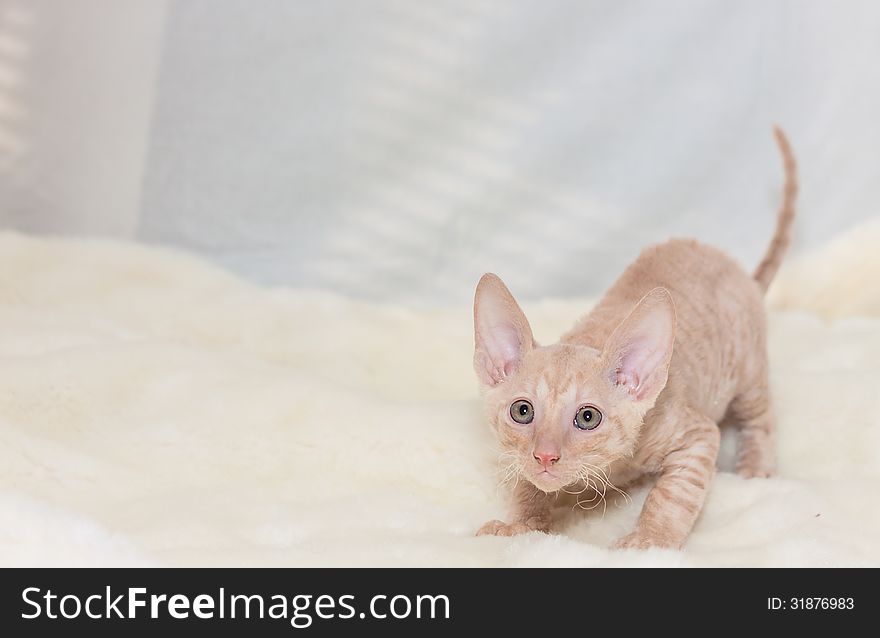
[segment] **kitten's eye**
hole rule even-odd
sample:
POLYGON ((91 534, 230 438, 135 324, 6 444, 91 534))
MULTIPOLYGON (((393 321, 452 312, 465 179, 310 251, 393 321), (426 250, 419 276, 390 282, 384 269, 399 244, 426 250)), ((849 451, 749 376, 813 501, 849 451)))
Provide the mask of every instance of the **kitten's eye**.
POLYGON ((574 421, 575 427, 582 430, 593 430, 602 422, 602 414, 598 409, 593 406, 584 406, 577 411, 574 421))
POLYGON ((513 403, 510 408, 510 417, 516 422, 522 424, 528 424, 532 422, 534 418, 534 409, 531 403, 526 400, 518 400, 513 403))

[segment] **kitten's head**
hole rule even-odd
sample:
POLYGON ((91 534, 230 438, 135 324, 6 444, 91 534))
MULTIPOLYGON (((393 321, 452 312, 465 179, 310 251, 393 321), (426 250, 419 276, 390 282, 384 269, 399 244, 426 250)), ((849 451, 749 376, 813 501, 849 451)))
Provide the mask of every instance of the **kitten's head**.
POLYGON ((503 282, 493 274, 485 274, 477 286, 474 305, 475 339, 474 367, 480 381, 489 418, 505 454, 521 474, 541 490, 551 492, 580 481, 588 473, 594 476, 615 461, 633 454, 641 429, 643 418, 665 386, 674 342, 675 313, 671 294, 661 287, 651 291, 616 325, 601 349, 565 343, 542 347, 535 343, 528 321, 503 282))

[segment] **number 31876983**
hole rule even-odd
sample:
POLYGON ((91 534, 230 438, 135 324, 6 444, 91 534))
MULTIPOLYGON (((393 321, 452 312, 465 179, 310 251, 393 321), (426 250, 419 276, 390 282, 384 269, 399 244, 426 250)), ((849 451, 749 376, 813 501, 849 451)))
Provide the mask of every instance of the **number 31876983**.
POLYGON ((785 599, 771 596, 768 600, 768 609, 773 610, 801 610, 805 611, 818 610, 850 610, 854 609, 854 599, 850 597, 793 597, 785 599))

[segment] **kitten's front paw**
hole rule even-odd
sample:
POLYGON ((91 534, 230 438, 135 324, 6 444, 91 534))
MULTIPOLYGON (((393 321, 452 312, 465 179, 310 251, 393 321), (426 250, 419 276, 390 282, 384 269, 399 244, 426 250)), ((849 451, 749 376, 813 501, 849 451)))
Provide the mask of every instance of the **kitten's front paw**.
POLYGON ((549 529, 549 524, 545 521, 537 517, 532 517, 524 523, 518 522, 509 524, 499 520, 493 520, 486 523, 477 531, 476 536, 490 535, 503 536, 512 536, 536 531, 547 532, 549 529))
POLYGON ((768 478, 773 477, 776 473, 776 463, 772 448, 768 449, 750 449, 740 453, 737 460, 736 467, 736 472, 745 479, 758 478, 768 478))
POLYGON ((773 465, 769 464, 759 465, 760 464, 741 463, 737 465, 736 472, 745 479, 758 478, 772 478, 776 473, 773 465))
POLYGON ((664 541, 650 537, 642 533, 635 531, 621 538, 613 544, 613 548, 618 550, 633 549, 643 550, 656 547, 658 548, 677 549, 678 545, 674 543, 664 541))

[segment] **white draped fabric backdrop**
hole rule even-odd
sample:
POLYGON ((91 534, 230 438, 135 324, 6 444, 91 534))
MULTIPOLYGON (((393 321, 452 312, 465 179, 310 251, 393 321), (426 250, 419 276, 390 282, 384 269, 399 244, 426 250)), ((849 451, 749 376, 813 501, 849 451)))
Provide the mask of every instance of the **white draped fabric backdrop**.
POLYGON ((880 211, 880 4, 871 1, 717 0, 624 1, 374 0, 370 2, 261 0, 0 0, 0 227, 35 233, 115 236, 195 250, 257 281, 415 304, 465 301, 482 271, 497 271, 522 298, 597 294, 643 245, 673 235, 692 235, 723 247, 752 267, 769 239, 782 176, 770 133, 773 122, 786 127, 801 161, 803 189, 794 250, 802 251, 880 211))

